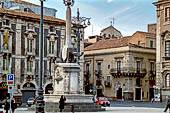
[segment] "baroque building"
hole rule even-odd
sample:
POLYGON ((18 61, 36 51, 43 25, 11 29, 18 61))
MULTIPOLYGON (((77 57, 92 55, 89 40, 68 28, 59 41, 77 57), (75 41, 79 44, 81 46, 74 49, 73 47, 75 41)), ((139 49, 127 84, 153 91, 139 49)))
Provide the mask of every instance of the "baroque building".
POLYGON ((101 40, 85 48, 85 57, 84 70, 85 68, 84 80, 85 94, 95 94, 98 96, 105 96, 111 98, 120 100, 124 99, 127 100, 142 101, 147 101, 154 97, 154 88, 156 76, 155 69, 156 57, 155 59, 156 53, 156 37, 155 33, 143 32, 138 31, 131 36, 125 37, 119 39, 115 39, 101 40))
MULTIPOLYGON (((28 98, 33 96, 34 98, 37 94, 37 90, 39 86, 39 71, 40 65, 39 67, 40 38, 40 15, 34 12, 30 11, 24 12, 17 9, 6 9, 2 7, 0 10, 0 96, 1 94, 0 100, 5 99, 8 94, 8 90, 6 82, 6 78, 7 74, 14 74, 15 78, 15 85, 14 96, 19 97, 23 103, 26 103, 28 98)), ((53 93, 54 70, 55 64, 63 62, 61 57, 62 55, 62 49, 65 43, 66 39, 65 40, 66 34, 66 27, 65 29, 66 24, 65 20, 60 19, 49 16, 44 16, 44 42, 43 40, 44 45, 43 66, 43 85, 44 93, 47 94, 53 93)), ((80 28, 80 39, 82 39, 80 42, 80 50, 82 53, 84 45, 83 43, 84 35, 84 28, 80 28)), ((31 3, 27 2, 23 2, 19 0, 13 0, 20 3, 20 5, 26 8, 25 4, 35 6, 31 3)), ((76 25, 74 24, 72 31, 72 36, 75 41, 76 35, 75 33, 76 29, 76 25)), ((80 64, 83 65, 83 56, 80 59, 80 64)), ((77 42, 73 42, 73 47, 76 48, 77 42)), ((83 71, 82 65, 81 67, 83 71)))
POLYGON ((166 98, 170 96, 170 73, 169 69, 170 67, 170 28, 170 0, 158 0, 158 2, 153 3, 157 8, 157 33, 156 31, 157 35, 156 38, 157 42, 156 47, 157 45, 156 52, 156 86, 158 90, 158 95, 160 96, 162 101, 166 101, 166 98))

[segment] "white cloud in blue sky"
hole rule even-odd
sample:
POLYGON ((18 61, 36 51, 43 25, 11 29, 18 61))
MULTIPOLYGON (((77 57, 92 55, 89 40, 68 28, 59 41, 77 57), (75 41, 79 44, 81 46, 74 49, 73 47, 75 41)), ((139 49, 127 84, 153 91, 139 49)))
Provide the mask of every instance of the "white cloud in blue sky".
MULTIPOLYGON (((75 0, 75 4, 72 8, 72 16, 76 16, 77 7, 78 8, 80 8, 80 16, 91 17, 91 22, 93 26, 93 30, 91 26, 86 29, 86 37, 90 35, 92 35, 92 31, 93 31, 93 35, 97 34, 99 35, 101 29, 102 29, 110 25, 111 18, 115 18, 114 27, 115 27, 120 31, 122 32, 123 36, 132 35, 134 32, 139 31, 147 31, 147 24, 154 23, 156 22, 156 8, 152 3, 157 1, 159 0, 75 0)), ((63 0, 46 0, 48 1, 44 2, 45 6, 48 7, 57 9, 57 18, 65 19, 66 8, 64 4, 63 5, 63 0)), ((39 0, 26 0, 24 1, 32 2, 38 4, 40 4, 39 0)))
POLYGON ((109 4, 111 1, 112 3, 112 0, 107 0, 109 4))

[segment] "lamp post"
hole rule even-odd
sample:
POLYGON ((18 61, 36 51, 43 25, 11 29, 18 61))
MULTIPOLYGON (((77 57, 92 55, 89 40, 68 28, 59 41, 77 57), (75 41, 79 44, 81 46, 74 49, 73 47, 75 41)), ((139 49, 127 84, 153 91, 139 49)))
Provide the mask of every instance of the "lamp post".
POLYGON ((40 28, 40 86, 38 90, 38 95, 36 107, 36 113, 45 113, 44 110, 45 103, 43 99, 44 99, 43 92, 44 91, 42 85, 42 71, 43 57, 43 2, 46 0, 40 0, 41 4, 41 13, 40 28))
POLYGON ((86 27, 88 25, 90 25, 90 19, 92 18, 80 17, 79 7, 77 10, 77 17, 75 16, 76 17, 72 17, 72 22, 77 24, 77 34, 76 32, 77 40, 77 55, 76 59, 78 60, 76 60, 79 65, 79 57, 81 56, 80 51, 80 27, 82 24, 83 22, 83 26, 86 27))

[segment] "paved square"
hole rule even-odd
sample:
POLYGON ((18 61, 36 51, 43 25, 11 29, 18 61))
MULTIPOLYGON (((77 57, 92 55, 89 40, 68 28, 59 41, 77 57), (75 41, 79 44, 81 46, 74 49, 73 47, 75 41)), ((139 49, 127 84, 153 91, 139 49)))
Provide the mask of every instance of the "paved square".
MULTIPOLYGON (((164 108, 154 108, 140 107, 108 107, 107 106, 106 111, 102 112, 95 112, 98 113, 163 113, 164 108)), ((17 109, 16 109, 15 113, 36 113, 33 111, 27 111, 27 108, 19 108, 17 109)), ((95 113, 93 112, 78 112, 81 113, 95 113)), ((56 113, 56 112, 45 112, 48 113, 56 113)), ((72 113, 70 112, 64 112, 67 113, 72 113)), ((58 111, 57 113, 60 113, 58 111)), ((74 113, 79 113, 77 112, 76 112, 74 113)), ((0 110, 2 110, 1 108, 0 110)))

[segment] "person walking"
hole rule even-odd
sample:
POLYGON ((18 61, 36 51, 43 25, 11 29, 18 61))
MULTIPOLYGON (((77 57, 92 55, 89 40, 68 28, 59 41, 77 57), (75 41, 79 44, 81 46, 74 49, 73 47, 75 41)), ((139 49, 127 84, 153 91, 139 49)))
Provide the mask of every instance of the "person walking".
POLYGON ((16 108, 16 103, 15 98, 12 98, 11 105, 12 113, 14 113, 14 112, 16 108))
POLYGON ((63 111, 66 99, 67 98, 63 95, 60 97, 59 104, 60 113, 64 112, 63 111))
POLYGON ((4 110, 5 108, 6 113, 8 113, 8 111, 10 107, 10 105, 8 97, 7 97, 5 101, 5 105, 4 110))
POLYGON ((169 113, 170 113, 170 98, 168 98, 167 104, 165 110, 164 111, 165 113, 168 109, 169 107, 169 113))

